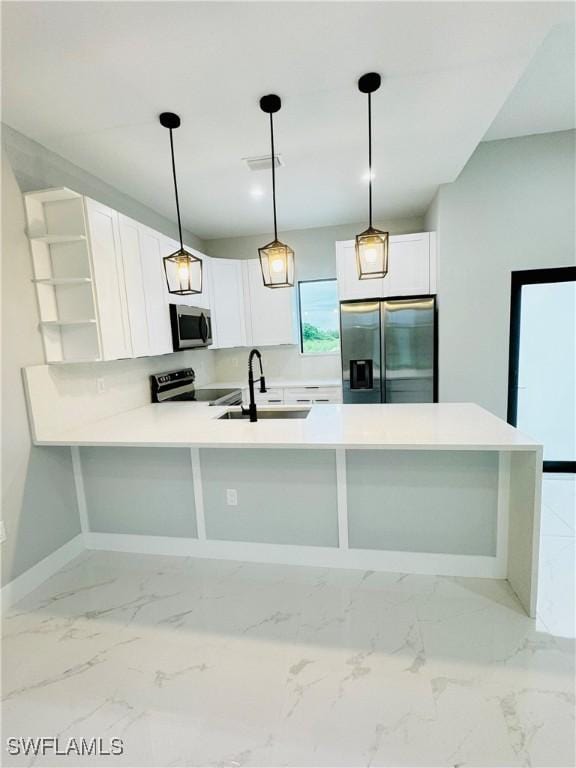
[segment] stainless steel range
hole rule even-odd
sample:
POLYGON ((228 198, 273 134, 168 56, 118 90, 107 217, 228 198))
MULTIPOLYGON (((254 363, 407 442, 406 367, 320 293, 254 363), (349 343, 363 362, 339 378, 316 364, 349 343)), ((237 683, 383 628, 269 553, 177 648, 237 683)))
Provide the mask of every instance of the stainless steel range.
POLYGON ((228 388, 221 388, 195 389, 195 373, 192 367, 153 375, 150 377, 152 402, 156 403, 182 401, 207 402, 211 405, 225 406, 242 404, 242 393, 240 389, 228 388))

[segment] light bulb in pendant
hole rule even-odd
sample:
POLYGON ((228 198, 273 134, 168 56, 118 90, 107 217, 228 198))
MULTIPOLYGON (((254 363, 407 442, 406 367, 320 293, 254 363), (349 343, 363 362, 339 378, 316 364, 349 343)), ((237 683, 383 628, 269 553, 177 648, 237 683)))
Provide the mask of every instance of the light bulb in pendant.
POLYGON ((374 264, 378 258, 378 254, 376 249, 372 247, 364 248, 364 257, 365 261, 369 264, 374 264))
POLYGON ((190 277, 190 273, 189 266, 186 262, 183 262, 178 265, 178 276, 181 282, 185 283, 189 282, 190 277))

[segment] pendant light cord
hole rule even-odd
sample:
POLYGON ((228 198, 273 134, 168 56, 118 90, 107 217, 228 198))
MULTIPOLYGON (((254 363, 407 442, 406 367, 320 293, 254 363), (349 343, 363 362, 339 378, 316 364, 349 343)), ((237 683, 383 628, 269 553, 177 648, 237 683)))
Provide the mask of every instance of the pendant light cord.
POLYGON ((372 123, 371 100, 371 93, 368 93, 368 148, 369 170, 369 227, 372 228, 372 123))
POLYGON ((171 157, 176 204, 177 217, 179 236, 181 250, 184 250, 183 242, 181 222, 178 191, 176 172, 175 159, 174 155, 173 132, 172 128, 169 129, 170 139, 171 157))
POLYGON ((271 156, 272 178, 272 182, 273 190, 272 188, 273 207, 274 229, 274 240, 277 240, 277 222, 276 205, 275 182, 275 154, 274 141, 273 118, 272 112, 270 112, 270 123, 271 145, 271 156))

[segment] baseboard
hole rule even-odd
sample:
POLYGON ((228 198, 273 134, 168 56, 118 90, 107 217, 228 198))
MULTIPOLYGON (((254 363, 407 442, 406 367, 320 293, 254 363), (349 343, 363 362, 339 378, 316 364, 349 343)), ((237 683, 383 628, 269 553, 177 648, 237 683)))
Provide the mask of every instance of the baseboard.
POLYGON ((86 549, 124 552, 142 554, 169 555, 263 563, 382 571, 428 575, 463 576, 483 578, 506 578, 505 566, 494 557, 486 556, 422 553, 357 549, 341 549, 335 547, 306 546, 192 539, 161 536, 99 533, 90 532, 85 535, 86 549))
POLYGON ((63 545, 58 549, 5 585, 0 591, 0 595, 2 610, 4 612, 35 589, 85 550, 84 540, 82 534, 78 535, 63 545))

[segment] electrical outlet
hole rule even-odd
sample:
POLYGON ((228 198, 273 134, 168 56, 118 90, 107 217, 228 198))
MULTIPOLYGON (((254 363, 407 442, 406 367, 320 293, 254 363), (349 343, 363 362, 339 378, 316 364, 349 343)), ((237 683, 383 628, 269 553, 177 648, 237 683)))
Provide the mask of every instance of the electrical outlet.
POLYGON ((97 381, 97 389, 98 393, 104 393, 106 390, 106 386, 104 378, 98 378, 97 381))
POLYGON ((3 521, 0 521, 0 543, 4 542, 7 538, 5 525, 3 521))
POLYGON ((226 489, 226 500, 228 506, 238 506, 238 497, 236 489, 226 489))

